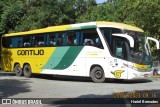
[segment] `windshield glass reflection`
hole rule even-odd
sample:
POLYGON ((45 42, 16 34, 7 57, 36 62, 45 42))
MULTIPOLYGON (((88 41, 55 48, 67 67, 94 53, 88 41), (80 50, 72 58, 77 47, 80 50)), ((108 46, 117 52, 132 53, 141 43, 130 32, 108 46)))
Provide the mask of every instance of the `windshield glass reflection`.
POLYGON ((150 53, 148 44, 146 42, 146 38, 143 32, 138 32, 125 30, 125 34, 126 33, 131 36, 134 40, 135 43, 134 48, 131 48, 130 53, 131 53, 131 57, 135 58, 133 59, 136 60, 140 60, 137 62, 142 63, 147 63, 151 62, 150 53))

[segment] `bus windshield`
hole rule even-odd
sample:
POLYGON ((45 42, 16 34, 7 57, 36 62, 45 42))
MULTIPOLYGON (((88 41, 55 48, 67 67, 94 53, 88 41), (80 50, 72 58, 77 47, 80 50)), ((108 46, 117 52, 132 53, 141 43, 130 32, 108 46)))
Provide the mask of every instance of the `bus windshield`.
POLYGON ((150 63, 151 61, 150 55, 151 56, 148 44, 147 45, 146 40, 145 33, 141 32, 132 31, 126 30, 124 30, 124 33, 128 33, 126 34, 129 35, 133 38, 135 43, 134 44, 134 48, 131 48, 130 51, 131 59, 136 62, 144 64, 150 63))
POLYGON ((144 32, 140 32, 128 30, 123 30, 116 28, 109 28, 103 27, 99 29, 101 30, 101 32, 104 36, 106 40, 108 47, 112 55, 112 56, 129 61, 136 63, 143 64, 150 64, 151 62, 151 56, 149 47, 146 41, 145 33, 144 32), (113 34, 126 34, 132 37, 134 41, 134 47, 130 47, 129 45, 129 41, 126 38, 113 36, 113 34), (129 46, 126 46, 127 45, 129 46))

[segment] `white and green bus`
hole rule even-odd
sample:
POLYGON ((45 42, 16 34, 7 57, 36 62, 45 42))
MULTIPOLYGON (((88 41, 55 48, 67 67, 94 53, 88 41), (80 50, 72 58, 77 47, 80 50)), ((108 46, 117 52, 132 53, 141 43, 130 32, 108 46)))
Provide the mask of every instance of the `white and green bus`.
POLYGON ((33 74, 47 74, 54 75, 77 76, 90 77, 95 82, 104 82, 105 78, 122 79, 131 79, 145 77, 149 77, 152 72, 152 65, 151 54, 148 42, 148 40, 156 41, 157 48, 159 48, 159 43, 155 38, 145 37, 145 33, 142 29, 132 26, 120 23, 100 21, 95 22, 91 22, 67 25, 55 26, 39 29, 24 32, 12 33, 3 35, 2 40, 2 66, 3 70, 8 71, 14 72, 18 76, 23 76, 29 77, 33 74))

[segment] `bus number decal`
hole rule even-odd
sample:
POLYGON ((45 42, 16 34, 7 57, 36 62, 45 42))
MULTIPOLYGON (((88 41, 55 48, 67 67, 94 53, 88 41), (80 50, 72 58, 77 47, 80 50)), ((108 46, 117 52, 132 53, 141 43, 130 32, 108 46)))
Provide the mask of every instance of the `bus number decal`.
POLYGON ((18 56, 23 55, 21 56, 28 55, 44 55, 44 50, 42 49, 38 50, 19 50, 17 51, 17 55, 20 55, 18 56))

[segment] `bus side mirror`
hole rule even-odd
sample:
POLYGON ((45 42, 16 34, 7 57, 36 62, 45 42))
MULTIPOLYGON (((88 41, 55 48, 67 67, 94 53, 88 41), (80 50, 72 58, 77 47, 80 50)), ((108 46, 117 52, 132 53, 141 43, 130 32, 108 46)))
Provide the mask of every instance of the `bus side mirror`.
POLYGON ((157 49, 160 49, 160 44, 158 40, 154 38, 150 37, 147 37, 147 42, 148 44, 149 40, 155 42, 156 44, 157 49))
POLYGON ((130 43, 130 47, 134 48, 134 39, 130 36, 126 34, 111 34, 114 36, 122 37, 128 39, 129 43, 130 43))

